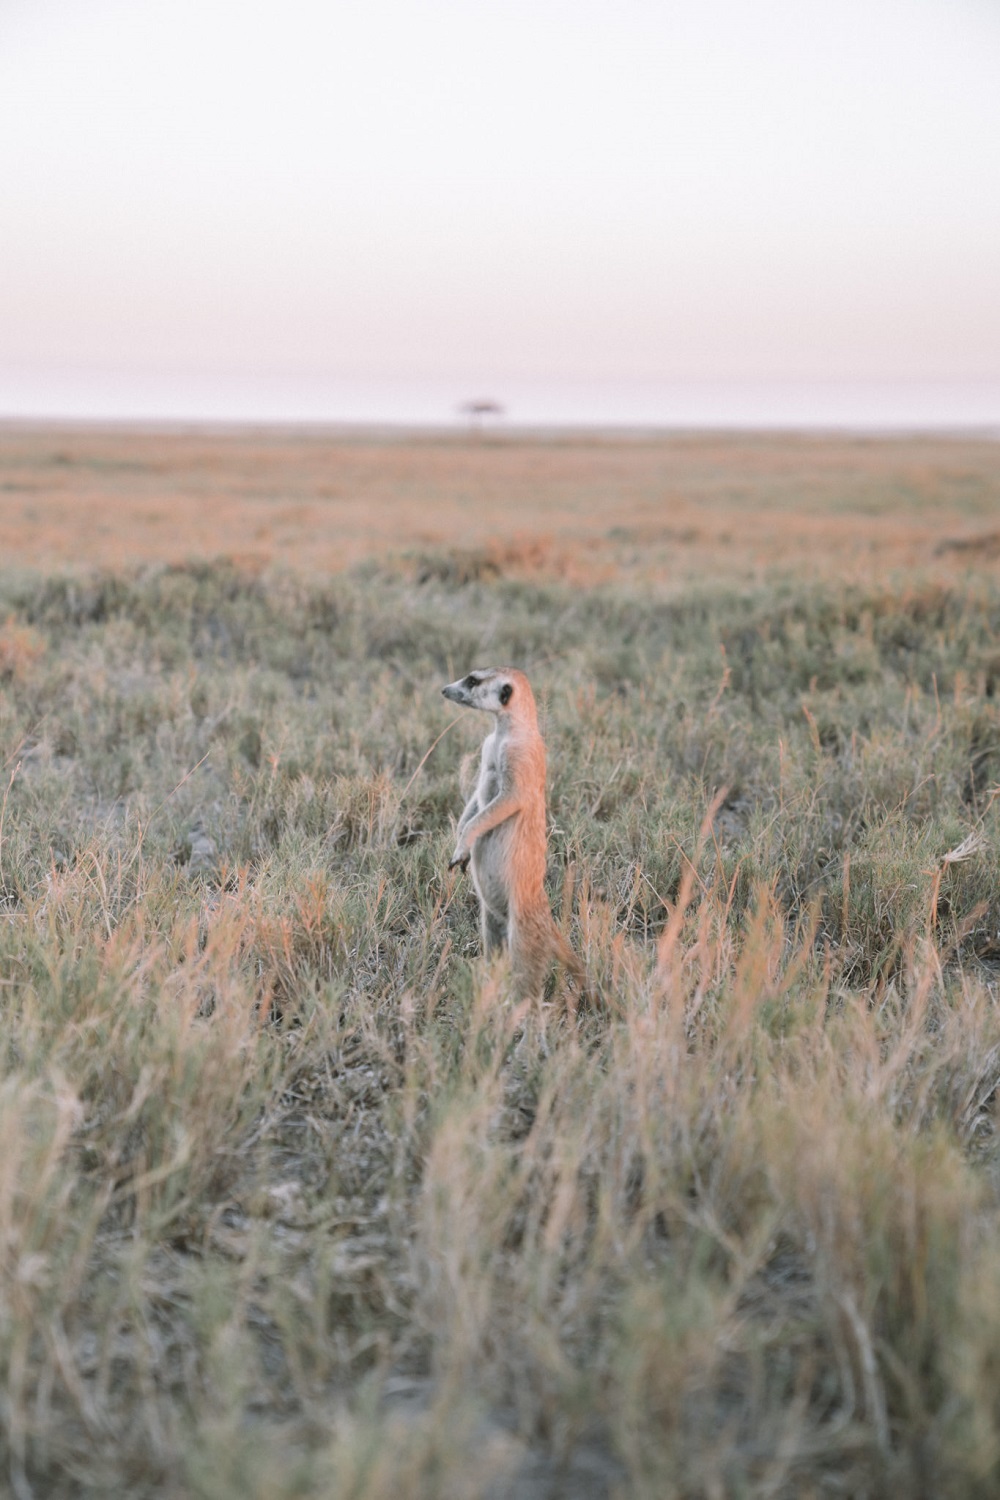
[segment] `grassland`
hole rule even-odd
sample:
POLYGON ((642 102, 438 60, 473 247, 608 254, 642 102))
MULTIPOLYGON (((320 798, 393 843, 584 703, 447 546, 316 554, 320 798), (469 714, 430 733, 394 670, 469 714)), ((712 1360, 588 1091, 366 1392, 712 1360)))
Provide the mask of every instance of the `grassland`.
POLYGON ((0 1047, 0 1483, 17 1496, 505 1500, 850 1496, 994 1497, 1000 1490, 1000 845, 994 796, 1000 782, 1000 444, 940 439, 414 440, 260 434, 121 434, 11 429, 0 435, 0 1047), (574 1019, 556 1001, 516 1009, 503 965, 483 967, 468 880, 447 873, 461 769, 483 726, 452 714, 437 689, 471 665, 522 664, 536 685, 550 748, 551 896, 593 979, 593 1002, 574 1019))

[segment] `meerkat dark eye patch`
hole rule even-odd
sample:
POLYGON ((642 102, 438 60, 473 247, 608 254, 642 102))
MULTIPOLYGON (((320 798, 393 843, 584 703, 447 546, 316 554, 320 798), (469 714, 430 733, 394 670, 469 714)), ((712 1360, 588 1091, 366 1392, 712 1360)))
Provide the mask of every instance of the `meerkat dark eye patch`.
POLYGON ((479 679, 474 674, 470 674, 464 679, 463 686, 470 691, 479 685, 479 679))
POLYGON ((500 702, 504 707, 508 704, 513 694, 513 686, 507 682, 501 689, 499 696, 500 702))

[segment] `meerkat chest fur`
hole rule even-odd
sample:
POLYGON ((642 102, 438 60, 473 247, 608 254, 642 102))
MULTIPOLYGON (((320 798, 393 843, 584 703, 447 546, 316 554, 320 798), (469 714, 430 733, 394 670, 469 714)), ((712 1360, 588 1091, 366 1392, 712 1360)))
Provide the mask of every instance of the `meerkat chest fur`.
POLYGON ((481 750, 480 764, 475 793, 480 807, 484 807, 498 795, 501 784, 501 769, 498 762, 497 734, 495 730, 486 737, 481 750))

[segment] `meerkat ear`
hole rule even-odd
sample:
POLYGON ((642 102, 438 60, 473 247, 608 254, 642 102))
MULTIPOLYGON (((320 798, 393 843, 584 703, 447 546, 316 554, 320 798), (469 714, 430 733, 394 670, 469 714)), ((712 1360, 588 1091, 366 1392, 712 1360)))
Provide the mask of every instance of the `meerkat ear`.
POLYGON ((509 683, 505 683, 500 691, 499 698, 501 705, 506 706, 509 702, 513 694, 513 686, 509 683))

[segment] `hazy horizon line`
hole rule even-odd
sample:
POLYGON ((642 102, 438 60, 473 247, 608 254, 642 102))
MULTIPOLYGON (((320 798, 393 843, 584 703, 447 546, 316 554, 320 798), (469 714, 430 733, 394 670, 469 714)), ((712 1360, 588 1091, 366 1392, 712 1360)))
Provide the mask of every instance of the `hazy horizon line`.
POLYGON ((1000 431, 1000 379, 715 379, 503 378, 478 380, 454 376, 380 378, 159 375, 150 373, 0 370, 0 421, 5 425, 57 425, 215 427, 272 427, 459 431, 472 425, 466 406, 471 401, 495 401, 500 411, 478 424, 489 433, 547 430, 618 431, 1000 431))

